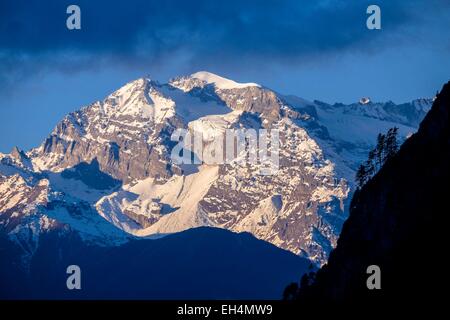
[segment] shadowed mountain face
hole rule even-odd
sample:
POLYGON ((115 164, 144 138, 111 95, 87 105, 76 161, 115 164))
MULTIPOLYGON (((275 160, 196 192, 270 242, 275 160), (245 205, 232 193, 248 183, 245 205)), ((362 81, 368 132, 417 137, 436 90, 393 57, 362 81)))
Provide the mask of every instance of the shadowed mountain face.
POLYGON ((344 226, 336 248, 331 254, 329 261, 317 274, 315 283, 311 286, 300 290, 299 300, 306 304, 312 302, 360 302, 369 303, 375 306, 379 303, 396 302, 400 297, 409 301, 435 301, 439 296, 437 288, 444 285, 444 274, 441 263, 446 251, 446 241, 442 238, 446 233, 443 221, 448 212, 448 184, 450 180, 450 83, 447 83, 435 101, 430 111, 421 124, 418 132, 405 142, 395 157, 388 161, 376 176, 354 195, 350 210, 350 215, 344 226), (366 269, 371 265, 378 265, 381 270, 381 290, 369 290, 365 284, 369 276, 366 269))
POLYGON ((280 299, 285 282, 295 280, 309 267, 309 261, 254 237, 247 233, 237 234, 221 229, 205 228, 197 228, 156 240, 134 240, 124 245, 115 247, 104 247, 88 245, 72 232, 51 232, 41 237, 39 247, 29 265, 29 273, 18 268, 16 244, 8 240, 0 234, 0 246, 3 258, 0 262, 0 298, 42 299, 202 299, 280 299), (66 268, 74 263, 81 268, 81 290, 68 290, 66 286, 67 277, 66 268))
POLYGON ((61 176, 66 179, 74 179, 82 181, 85 185, 91 188, 99 190, 103 190, 112 189, 121 185, 121 181, 113 178, 106 174, 101 171, 97 159, 93 159, 90 163, 81 162, 74 167, 61 172, 61 176))

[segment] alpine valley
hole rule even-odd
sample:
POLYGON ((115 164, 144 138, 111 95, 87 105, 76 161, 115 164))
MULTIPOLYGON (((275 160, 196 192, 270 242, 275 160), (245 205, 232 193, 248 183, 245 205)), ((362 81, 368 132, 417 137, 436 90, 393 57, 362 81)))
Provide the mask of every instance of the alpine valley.
POLYGON ((165 84, 143 77, 131 82, 106 97, 67 115, 38 147, 27 151, 15 148, 8 154, 0 154, 0 296, 8 298, 46 297, 117 298, 280 298, 285 284, 298 280, 305 271, 323 266, 336 243, 348 213, 349 202, 353 193, 355 170, 375 144, 377 135, 398 126, 400 138, 404 140, 414 133, 431 107, 433 99, 420 99, 401 104, 372 102, 368 97, 349 105, 324 103, 281 94, 256 83, 239 83, 208 72, 199 72, 188 76, 176 77, 165 84), (172 161, 171 152, 177 142, 171 139, 172 132, 180 128, 202 133, 204 149, 229 128, 280 129, 279 171, 272 175, 260 175, 260 165, 225 164, 221 165, 179 165, 172 161), (65 267, 70 264, 79 264, 86 279, 84 290, 70 293, 65 287, 65 267), (110 290, 113 281, 116 289, 110 290))

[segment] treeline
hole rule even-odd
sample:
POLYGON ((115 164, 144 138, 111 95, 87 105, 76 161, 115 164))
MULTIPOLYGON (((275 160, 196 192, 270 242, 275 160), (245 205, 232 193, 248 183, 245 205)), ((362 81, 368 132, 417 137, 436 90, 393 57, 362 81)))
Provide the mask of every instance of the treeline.
POLYGON ((388 159, 395 155, 399 148, 398 137, 398 129, 399 128, 395 127, 388 130, 387 134, 382 134, 380 133, 377 137, 377 143, 375 148, 369 152, 368 160, 361 164, 358 169, 356 175, 356 183, 360 189, 369 179, 373 177, 388 159))

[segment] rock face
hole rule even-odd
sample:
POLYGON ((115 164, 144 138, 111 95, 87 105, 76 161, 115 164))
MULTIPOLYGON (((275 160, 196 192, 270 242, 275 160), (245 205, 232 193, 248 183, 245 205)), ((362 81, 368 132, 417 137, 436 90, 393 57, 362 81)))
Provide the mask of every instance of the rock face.
POLYGON ((31 155, 34 165, 39 169, 56 171, 74 166, 82 162, 91 162, 94 158, 98 161, 102 170, 116 178, 126 181, 153 176, 163 180, 173 173, 167 158, 166 146, 170 140, 171 131, 177 123, 177 119, 173 117, 164 122, 159 117, 164 117, 171 112, 171 101, 166 99, 154 89, 155 83, 143 78, 132 82, 107 97, 104 101, 98 102, 66 116, 56 127, 52 133, 39 148, 32 150, 31 155))
POLYGON ((327 304, 331 301, 353 303, 362 302, 377 306, 382 304, 399 302, 398 297, 409 303, 417 301, 421 307, 427 302, 438 303, 440 295, 439 287, 444 283, 443 274, 438 261, 440 256, 446 249, 446 224, 442 223, 448 211, 448 183, 450 176, 450 82, 445 85, 435 101, 431 110, 420 125, 419 131, 405 142, 396 156, 387 162, 384 166, 360 191, 356 192, 351 205, 349 218, 345 223, 336 248, 331 254, 328 263, 317 274, 315 283, 311 286, 300 290, 299 300, 307 304, 314 302, 327 304), (366 284, 368 276, 366 272, 369 265, 378 265, 381 271, 381 290, 368 290, 366 284))
MULTIPOLYGON (((67 115, 40 146, 25 153, 17 149, 8 155, 0 155, 0 186, 9 192, 0 202, 6 210, 0 209, 0 225, 8 232, 21 223, 20 219, 13 219, 12 214, 23 216, 26 211, 33 221, 50 220, 49 228, 68 228, 81 232, 83 239, 105 243, 122 243, 134 236, 159 236, 201 226, 219 227, 238 232, 247 231, 261 239, 303 256, 320 265, 326 261, 329 253, 336 244, 343 223, 347 217, 349 196, 352 192, 354 171, 373 144, 377 134, 397 125, 403 138, 414 132, 417 124, 428 110, 431 100, 422 100, 402 105, 390 103, 376 103, 344 105, 331 105, 318 101, 310 102, 294 96, 284 96, 254 83, 238 83, 207 72, 200 72, 189 76, 176 78, 165 84, 144 78, 130 82, 104 99, 67 115), (171 154, 178 141, 172 141, 171 136, 179 128, 202 134, 203 154, 212 151, 214 139, 221 138, 226 129, 279 129, 279 170, 273 175, 260 175, 266 169, 261 162, 243 165, 239 163, 182 165, 173 161, 171 154), (10 187, 12 177, 20 180, 16 187, 10 187)), ((47 227, 42 222, 33 234, 38 235, 47 227)))

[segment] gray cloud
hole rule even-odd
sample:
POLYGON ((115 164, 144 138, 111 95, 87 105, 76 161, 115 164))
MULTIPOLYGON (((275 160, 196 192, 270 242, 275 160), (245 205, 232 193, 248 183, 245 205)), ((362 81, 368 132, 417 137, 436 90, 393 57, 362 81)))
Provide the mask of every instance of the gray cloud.
POLYGON ((316 57, 351 49, 360 50, 364 47, 370 52, 375 45, 388 39, 390 34, 406 26, 420 24, 420 13, 444 10, 449 10, 449 2, 440 0, 381 0, 376 2, 382 7, 383 32, 372 32, 365 29, 366 8, 373 1, 311 0, 259 1, 255 0, 243 1, 232 0, 226 1, 168 1, 138 0, 128 1, 84 0, 70 1, 50 0, 45 2, 37 0, 5 0, 0 3, 0 81, 5 85, 20 80, 26 75, 51 70, 63 71, 88 69, 99 62, 121 64, 140 64, 148 66, 164 63, 166 57, 183 57, 189 63, 196 65, 219 63, 245 66, 249 59, 278 63, 296 63, 316 57), (68 31, 65 26, 67 6, 73 3, 80 5, 82 14, 82 29, 78 31, 68 31))

